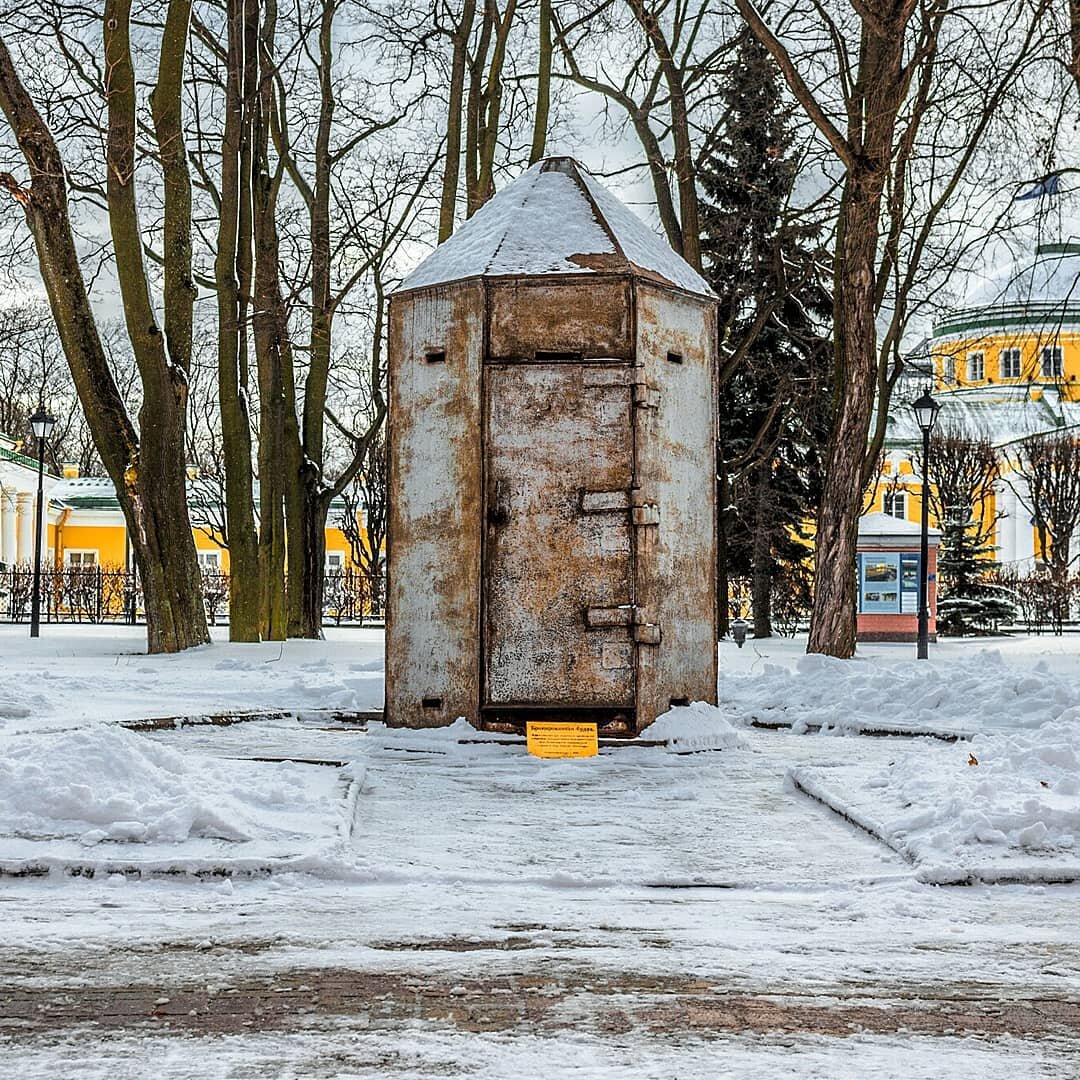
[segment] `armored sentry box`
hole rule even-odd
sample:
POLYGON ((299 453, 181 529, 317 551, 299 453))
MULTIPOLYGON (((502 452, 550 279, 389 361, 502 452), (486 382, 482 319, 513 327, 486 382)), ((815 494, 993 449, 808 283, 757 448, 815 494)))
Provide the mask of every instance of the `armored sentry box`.
POLYGON ((633 735, 674 704, 716 700, 715 302, 705 280, 571 158, 550 158, 535 165, 497 195, 422 264, 391 299, 389 341, 389 498, 386 717, 391 726, 447 726, 459 717, 488 730, 520 730, 528 719, 597 721, 601 733, 633 735))

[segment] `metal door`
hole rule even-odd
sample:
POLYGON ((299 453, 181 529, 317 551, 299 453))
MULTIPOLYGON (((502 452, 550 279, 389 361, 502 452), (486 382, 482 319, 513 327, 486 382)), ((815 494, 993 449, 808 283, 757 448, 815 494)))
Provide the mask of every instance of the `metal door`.
POLYGON ((487 501, 484 555, 484 701, 486 706, 627 708, 634 702, 633 561, 630 492, 633 475, 632 391, 629 367, 583 363, 525 363, 486 366, 485 484, 487 501))

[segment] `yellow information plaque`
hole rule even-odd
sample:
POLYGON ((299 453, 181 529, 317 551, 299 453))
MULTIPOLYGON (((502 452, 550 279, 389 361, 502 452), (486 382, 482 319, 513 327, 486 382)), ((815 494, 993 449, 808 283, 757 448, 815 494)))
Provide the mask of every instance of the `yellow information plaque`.
POLYGON ((580 723, 527 721, 527 749, 530 754, 542 758, 571 758, 596 756, 598 752, 598 729, 596 723, 580 723))

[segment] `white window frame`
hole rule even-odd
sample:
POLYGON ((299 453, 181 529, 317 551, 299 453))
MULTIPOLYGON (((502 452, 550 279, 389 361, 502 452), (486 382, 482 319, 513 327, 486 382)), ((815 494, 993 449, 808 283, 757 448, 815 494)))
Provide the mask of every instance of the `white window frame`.
POLYGON ((201 571, 206 572, 218 573, 221 569, 221 565, 220 552, 211 550, 199 550, 197 554, 198 563, 201 571))
POLYGON ((327 573, 343 572, 345 568, 345 553, 342 551, 327 551, 325 555, 325 569, 327 573), (336 559, 336 562, 331 561, 336 559))
POLYGON ((1021 378, 1022 369, 1022 349, 1014 347, 1002 348, 999 352, 999 379, 1005 379, 1021 378))
POLYGON ((1060 378, 1063 374, 1063 348, 1059 345, 1048 345, 1042 347, 1040 351, 1040 370, 1043 378, 1060 378), (1050 358, 1053 370, 1047 370, 1047 362, 1050 358))
POLYGON ((64 553, 64 568, 83 570, 90 568, 95 569, 100 566, 99 549, 81 549, 65 548, 64 553), (92 561, 88 563, 84 561, 85 556, 91 556, 92 561), (72 556, 79 556, 78 561, 73 561, 72 556))
POLYGON ((982 382, 985 378, 985 353, 982 351, 972 351, 967 354, 966 365, 967 382, 982 382))
POLYGON ((955 356, 945 356, 942 361, 942 377, 944 383, 955 383, 956 379, 956 360, 955 356))
POLYGON ((888 491, 883 494, 883 511, 886 515, 903 520, 907 520, 907 492, 902 490, 897 491, 888 491), (895 512, 898 507, 902 513, 895 512))

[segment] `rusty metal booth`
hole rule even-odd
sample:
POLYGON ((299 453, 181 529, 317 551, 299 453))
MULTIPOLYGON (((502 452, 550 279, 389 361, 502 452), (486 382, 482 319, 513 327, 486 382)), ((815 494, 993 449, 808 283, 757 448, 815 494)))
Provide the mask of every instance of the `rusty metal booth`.
POLYGON ((462 717, 483 730, 519 731, 529 719, 597 722, 601 734, 633 736, 673 704, 716 700, 715 302, 705 280, 572 158, 550 158, 535 165, 491 200, 421 264, 390 300, 390 465, 386 717, 391 726, 445 726, 462 717))

